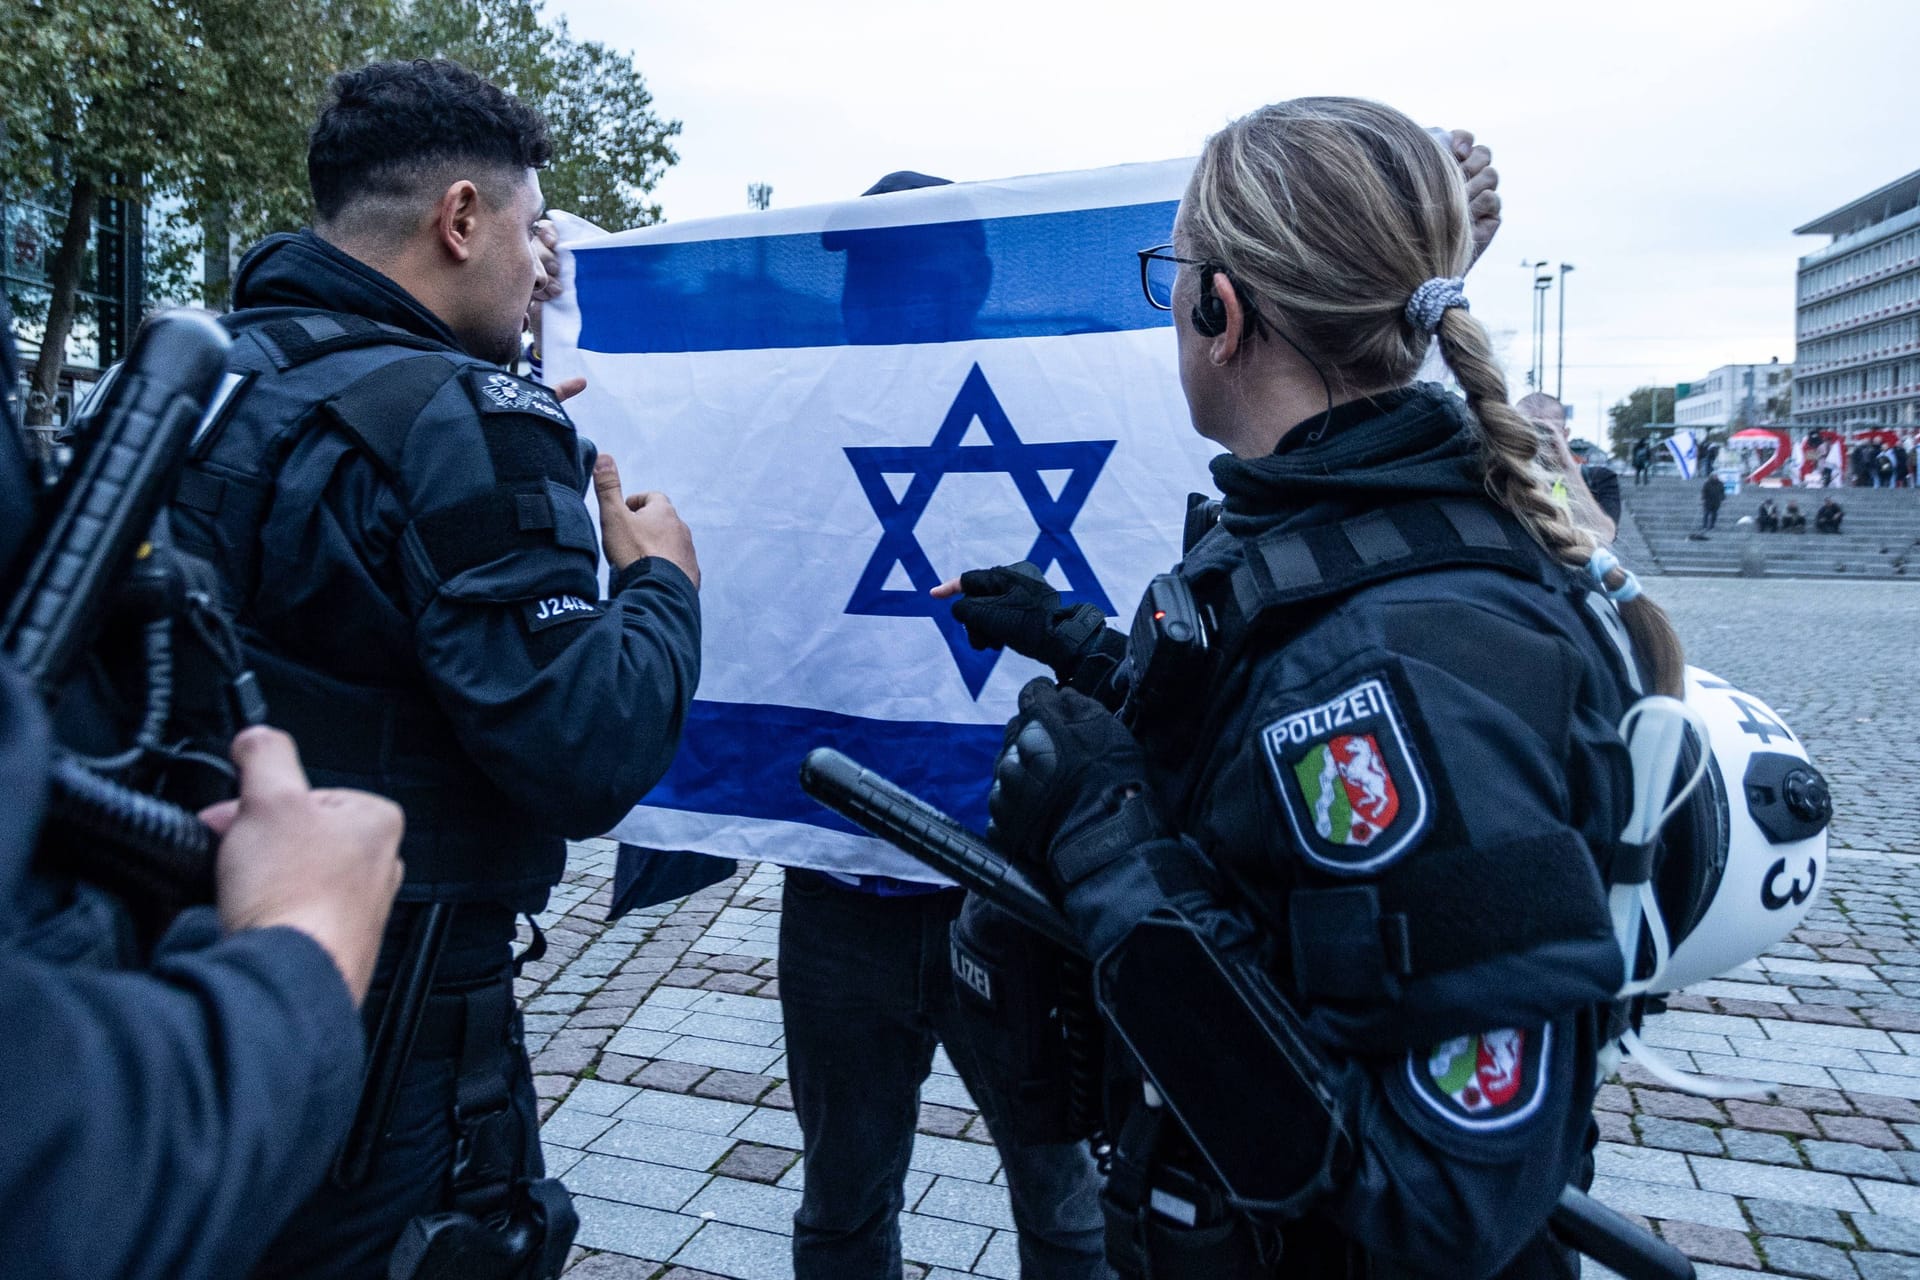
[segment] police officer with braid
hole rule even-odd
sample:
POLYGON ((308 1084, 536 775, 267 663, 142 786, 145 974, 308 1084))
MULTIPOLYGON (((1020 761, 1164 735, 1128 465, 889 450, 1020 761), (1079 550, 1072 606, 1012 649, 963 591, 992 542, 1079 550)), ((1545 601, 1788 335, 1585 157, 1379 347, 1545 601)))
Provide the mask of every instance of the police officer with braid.
POLYGON ((406 812, 405 879, 364 1014, 372 1056, 358 1115, 329 1181, 282 1233, 256 1274, 271 1276, 553 1276, 563 1262, 575 1219, 563 1187, 542 1175, 534 1094, 510 980, 516 915, 540 910, 564 869, 565 839, 605 832, 660 778, 674 752, 699 669, 698 569, 689 532, 660 493, 623 497, 614 465, 577 436, 555 392, 509 373, 533 293, 547 287, 536 237, 549 137, 536 112, 453 62, 380 63, 338 75, 309 141, 314 228, 264 240, 235 273, 234 345, 225 397, 195 443, 172 513, 179 543, 217 566, 275 723, 294 732, 315 783, 356 786, 395 798, 406 812), (592 479, 603 533, 598 546, 583 495, 592 479), (596 581, 601 546, 611 567, 605 600, 596 581))
POLYGON ((1266 106, 1208 139, 1167 245, 1142 252, 1143 287, 1172 317, 1193 428, 1230 451, 1213 464, 1224 514, 1191 522, 1185 559, 1153 584, 1129 635, 1088 627, 1015 566, 964 575, 956 611, 980 644, 1005 643, 1052 662, 1061 680, 1026 687, 993 780, 995 838, 1049 886, 1095 964, 1096 995, 1110 1029, 1108 1253, 1125 1276, 1389 1275, 1574 1276, 1578 1265, 1545 1229, 1560 1189, 1586 1176, 1598 1055, 1623 975, 1604 888, 1630 803, 1629 758, 1615 726, 1640 689, 1679 693, 1682 655, 1666 618, 1559 502, 1536 432, 1512 409, 1485 331, 1469 312, 1461 281, 1475 247, 1468 191, 1444 147, 1396 111, 1361 99, 1315 98, 1266 106), (1434 343, 1461 394, 1413 380, 1434 343))

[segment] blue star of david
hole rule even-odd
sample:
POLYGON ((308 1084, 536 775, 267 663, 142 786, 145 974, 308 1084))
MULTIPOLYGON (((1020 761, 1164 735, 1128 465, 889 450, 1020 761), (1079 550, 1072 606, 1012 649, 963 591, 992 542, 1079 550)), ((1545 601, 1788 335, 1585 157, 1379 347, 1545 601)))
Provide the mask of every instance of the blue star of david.
POLYGON ((977 364, 973 366, 930 446, 848 447, 844 450, 883 529, 880 542, 857 583, 846 614, 929 618, 938 626, 970 694, 977 699, 999 657, 999 650, 974 650, 950 611, 951 601, 935 600, 927 593, 942 580, 916 538, 915 529, 943 476, 954 473, 1004 473, 1009 475, 1039 530, 1026 559, 1044 572, 1057 562, 1070 588, 1062 593, 1063 604, 1092 603, 1111 615, 1113 607, 1070 530, 1116 442, 1105 440, 1026 444, 1022 442, 977 364), (1053 496, 1039 475, 1042 470, 1070 472, 1058 498, 1053 496), (975 418, 979 419, 991 444, 967 446, 960 443, 975 418), (897 564, 912 582, 912 590, 886 589, 885 582, 897 564), (884 478, 888 475, 911 475, 903 496, 896 501, 884 478))

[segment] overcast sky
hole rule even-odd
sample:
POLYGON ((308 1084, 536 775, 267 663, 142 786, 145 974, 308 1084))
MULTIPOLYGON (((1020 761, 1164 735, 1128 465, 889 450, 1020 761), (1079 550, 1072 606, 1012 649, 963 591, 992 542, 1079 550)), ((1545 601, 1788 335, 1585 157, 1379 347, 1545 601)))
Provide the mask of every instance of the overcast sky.
MULTIPOLYGON (((1592 434, 1597 403, 1611 404, 1639 384, 1690 380, 1723 363, 1792 359, 1794 261, 1825 241, 1790 229, 1920 166, 1920 5, 1910 0, 1616 0, 1573 6, 1546 0, 1460 4, 1336 0, 1144 5, 1027 0, 935 4, 904 0, 548 0, 580 36, 632 50, 663 114, 683 121, 679 161, 655 192, 672 220, 740 211, 750 182, 770 182, 776 208, 839 199, 902 167, 966 181, 1194 154, 1209 131, 1263 102, 1321 92, 1381 98, 1428 124, 1472 128, 1495 152, 1507 222, 1467 285, 1474 312, 1505 337, 1516 389, 1529 358, 1529 277, 1522 258, 1574 263, 1567 290, 1566 387, 1577 434, 1592 434)), ((1557 314, 1549 316, 1548 390, 1557 314)))

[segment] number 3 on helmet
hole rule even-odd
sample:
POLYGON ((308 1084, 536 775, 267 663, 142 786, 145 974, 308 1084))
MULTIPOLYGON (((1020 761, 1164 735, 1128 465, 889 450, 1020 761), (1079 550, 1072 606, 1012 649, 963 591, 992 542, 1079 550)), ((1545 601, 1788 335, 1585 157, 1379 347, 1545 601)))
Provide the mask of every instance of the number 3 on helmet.
MULTIPOLYGON (((1700 786, 1663 832, 1664 853, 1655 880, 1656 896, 1675 946, 1658 987, 1670 991, 1718 976, 1749 961, 1788 935, 1806 917, 1825 878, 1831 805, 1828 785, 1796 736, 1765 702, 1702 669, 1687 667, 1684 700, 1706 722, 1711 761, 1700 786)), ((1679 776, 1691 774, 1698 756, 1683 755, 1679 776)), ((1698 752, 1697 739, 1689 732, 1688 752, 1698 752)))

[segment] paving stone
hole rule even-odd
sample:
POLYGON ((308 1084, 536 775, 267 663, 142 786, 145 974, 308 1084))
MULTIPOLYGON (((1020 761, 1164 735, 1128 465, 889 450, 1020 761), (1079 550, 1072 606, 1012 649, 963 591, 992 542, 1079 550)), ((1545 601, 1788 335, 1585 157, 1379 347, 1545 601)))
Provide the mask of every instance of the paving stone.
POLYGON ((1875 1178, 1902 1180, 1904 1176, 1900 1168, 1884 1150, 1840 1142, 1807 1140, 1801 1144, 1810 1164, 1817 1170, 1875 1178))
POLYGON ((1633 1091, 1637 1111, 1654 1116, 1672 1119, 1722 1123, 1726 1118, 1714 1103, 1706 1099, 1671 1091, 1641 1088, 1633 1091))
POLYGON ((1873 1214, 1853 1214, 1852 1219, 1853 1226, 1869 1246, 1875 1249, 1887 1250, 1920 1255, 1920 1223, 1873 1214))
POLYGON ((760 1100, 760 1105, 788 1110, 792 1110, 794 1106, 790 1084, 782 1082, 760 1100))
POLYGON ((702 971, 693 969, 674 969, 662 974, 661 985, 673 987, 698 988, 702 985, 708 975, 702 971))
POLYGON ((569 1170, 566 1185, 577 1195, 585 1195, 605 1200, 663 1210, 678 1210, 706 1185, 710 1176, 704 1171, 689 1170, 626 1157, 591 1152, 569 1170))
POLYGON ((1630 1116, 1622 1113, 1609 1111, 1596 1111, 1593 1116, 1601 1140, 1617 1143, 1631 1144, 1637 1141, 1630 1116))
POLYGON ((1630 1112, 1635 1109, 1632 1094, 1623 1086, 1616 1084, 1604 1084, 1597 1091, 1594 1105, 1596 1110, 1612 1112, 1630 1112))
POLYGON ((951 1138, 959 1137, 975 1117, 973 1112, 922 1101, 920 1106, 917 1127, 920 1132, 951 1138))
POLYGON ((1837 1213, 1830 1209, 1791 1202, 1766 1199, 1752 1199, 1745 1202, 1755 1230, 1766 1235, 1789 1236, 1851 1244, 1854 1238, 1837 1213))
MULTIPOLYGON (((1885 1120, 1868 1116, 1839 1116, 1817 1115, 1813 1117, 1828 1139, 1888 1150, 1902 1150, 1906 1145, 1894 1132, 1885 1120)), ((1884 1101, 1901 1101, 1896 1098, 1884 1101)))
POLYGON ((542 1099, 557 1099, 565 1096, 575 1083, 573 1077, 566 1075, 537 1075, 533 1076, 536 1096, 542 1099))
POLYGON ((1864 1280, 1920 1280, 1920 1259, 1900 1254, 1857 1251, 1850 1256, 1864 1280))
POLYGON ((675 1061, 654 1061, 633 1079, 631 1083, 651 1089, 681 1093, 688 1092, 710 1072, 711 1068, 675 1061))
POLYGON ((1891 1122, 1920 1122, 1920 1108, 1912 1100, 1869 1094, 1850 1094, 1849 1099, 1860 1114, 1891 1122))
POLYGON ((1797 1239, 1764 1236, 1760 1243, 1769 1270, 1796 1276, 1812 1277, 1816 1280, 1854 1280, 1856 1273, 1846 1253, 1827 1245, 1797 1239))
POLYGON ((650 1280, 661 1268, 658 1262, 625 1256, 617 1253, 601 1253, 585 1258, 564 1272, 566 1280, 650 1280))
POLYGON ((581 1222, 576 1242, 589 1249, 613 1251, 637 1257, 672 1256, 699 1226, 699 1221, 673 1213, 577 1194, 573 1200, 581 1222))
POLYGON ((1802 1164, 1801 1156, 1788 1138, 1778 1134, 1726 1128, 1720 1131, 1719 1137, 1724 1144, 1729 1158, 1798 1167, 1802 1164))
POLYGON ((1644 1114, 1635 1121, 1643 1142, 1648 1146, 1703 1155, 1721 1155, 1723 1150, 1720 1138, 1714 1130, 1704 1125, 1685 1121, 1670 1120, 1644 1114))
POLYGON ((1759 1269, 1760 1263, 1747 1236, 1742 1232, 1677 1220, 1670 1220, 1659 1223, 1659 1235, 1690 1258, 1705 1262, 1748 1269, 1759 1269))
POLYGON ((762 961, 754 957, 732 954, 713 954, 703 957, 702 962, 703 966, 711 970, 727 972, 752 972, 762 961))
POLYGON ((1845 1114, 1853 1110, 1845 1092, 1831 1089, 1803 1087, 1792 1083, 1784 1083, 1775 1090, 1775 1101, 1783 1106, 1837 1114, 1845 1114))
POLYGON ((916 1205, 915 1213, 973 1223, 997 1229, 1012 1229, 1014 1224, 1007 1196, 1000 1188, 960 1178, 938 1177, 916 1205))
POLYGON ((747 1228, 724 1222, 710 1221, 700 1227, 698 1232, 673 1258, 674 1262, 738 1280, 787 1280, 791 1275, 791 1242, 786 1236, 747 1228))
POLYGON ((1863 1208, 1862 1199, 1847 1178, 1834 1174, 1790 1169, 1701 1156, 1689 1156, 1688 1161, 1700 1186, 1704 1190, 1803 1202, 1843 1210, 1863 1208))
POLYGON ((696 1084, 692 1091, 697 1095, 750 1104, 757 1102, 776 1082, 770 1077, 758 1074, 724 1070, 714 1070, 696 1084))
POLYGON ((764 980, 750 974, 721 972, 710 974, 700 985, 706 990, 740 994, 750 994, 761 990, 766 984, 764 980))
POLYGON ((990 1238, 991 1231, 985 1227, 912 1213, 901 1214, 902 1253, 910 1260, 969 1271, 990 1238))
POLYGON ((594 1153, 626 1157, 701 1172, 711 1169, 732 1147, 735 1140, 729 1136, 624 1120, 617 1123, 588 1145, 594 1153))
POLYGON ((689 1214, 777 1234, 791 1234, 793 1215, 800 1203, 800 1193, 760 1182, 716 1176, 686 1204, 682 1211, 689 1214))
POLYGON ((778 1183, 795 1163, 796 1153, 789 1149, 743 1142, 734 1146, 714 1169, 717 1174, 757 1183, 778 1183))
POLYGON ((643 1089, 620 1109, 619 1118, 714 1134, 732 1134, 753 1115, 753 1108, 736 1103, 643 1089))
POLYGON ((1726 1103, 1727 1114, 1733 1123, 1744 1128, 1778 1132, 1811 1137, 1818 1136, 1820 1131, 1807 1113, 1796 1108, 1751 1102, 1743 1100, 1731 1100, 1726 1103))
POLYGON ((603 1054, 596 1066, 596 1078, 616 1083, 628 1083, 633 1075, 643 1070, 648 1064, 648 1060, 609 1053, 603 1054))

